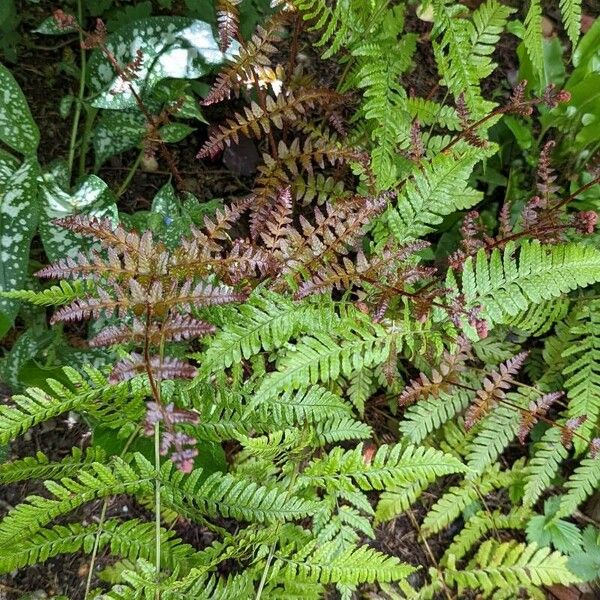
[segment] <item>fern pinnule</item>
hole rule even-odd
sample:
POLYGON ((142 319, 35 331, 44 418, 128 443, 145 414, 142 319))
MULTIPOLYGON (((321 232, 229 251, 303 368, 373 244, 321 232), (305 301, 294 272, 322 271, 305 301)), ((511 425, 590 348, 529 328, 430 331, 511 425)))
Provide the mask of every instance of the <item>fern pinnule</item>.
POLYGON ((477 391, 477 395, 473 403, 467 410, 465 416, 465 428, 470 429, 494 407, 499 402, 505 398, 505 390, 509 389, 513 384, 512 377, 518 373, 528 355, 528 352, 521 352, 514 357, 506 361, 499 366, 499 370, 493 372, 483 380, 483 387, 477 391))
POLYGON ((264 224, 264 230, 261 234, 261 238, 269 250, 282 250, 286 239, 291 234, 292 214, 292 200, 290 187, 282 189, 275 205, 270 212, 269 219, 264 224))

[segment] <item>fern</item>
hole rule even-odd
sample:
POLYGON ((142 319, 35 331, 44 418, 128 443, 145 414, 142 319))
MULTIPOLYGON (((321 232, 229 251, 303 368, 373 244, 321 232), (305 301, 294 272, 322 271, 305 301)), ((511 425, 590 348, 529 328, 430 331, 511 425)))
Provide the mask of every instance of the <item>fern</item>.
POLYGON ((577 578, 567 569, 567 557, 557 552, 551 552, 549 548, 540 548, 534 544, 527 545, 514 542, 500 542, 490 540, 482 544, 476 556, 472 567, 464 571, 458 571, 452 561, 449 561, 446 577, 449 582, 458 585, 460 591, 467 589, 481 590, 484 594, 490 594, 494 589, 501 588, 516 591, 521 587, 548 585, 559 583, 566 585, 577 582, 577 578))
POLYGON ((35 457, 26 457, 22 459, 4 463, 0 465, 0 483, 10 483, 32 479, 53 479, 65 477, 71 477, 92 463, 104 462, 107 454, 101 448, 91 447, 84 453, 77 448, 73 448, 70 456, 66 457, 59 462, 51 462, 43 452, 37 452, 35 457))
POLYGON ((567 362, 563 371, 565 378, 564 386, 568 393, 568 405, 567 418, 586 417, 586 419, 578 429, 579 436, 573 440, 578 454, 585 450, 586 442, 590 442, 599 424, 600 414, 600 304, 596 301, 592 300, 575 313, 576 320, 570 331, 572 339, 570 346, 564 350, 563 355, 567 362))
POLYGON ((20 290, 0 292, 0 297, 9 298, 15 300, 27 302, 39 306, 55 306, 69 303, 89 293, 92 289, 92 285, 88 282, 77 280, 71 283, 67 281, 61 281, 58 286, 53 286, 38 292, 31 290, 20 290))
POLYGON ((593 247, 576 244, 566 244, 547 247, 537 242, 524 242, 519 251, 518 260, 514 257, 516 246, 508 242, 502 254, 498 249, 494 249, 489 259, 483 250, 479 251, 475 260, 469 257, 465 263, 462 278, 462 289, 467 307, 481 306, 483 314, 491 325, 505 322, 529 306, 561 295, 579 287, 588 285, 600 279, 600 255, 593 247))
POLYGON ((423 166, 422 170, 416 168, 414 179, 408 182, 399 195, 397 205, 389 210, 386 215, 390 229, 400 244, 404 244, 433 231, 433 226, 441 224, 444 216, 457 210, 469 208, 482 199, 479 193, 469 194, 468 180, 475 164, 485 157, 485 153, 477 149, 466 149, 461 155, 439 154, 423 166))
POLYGON ((562 19, 566 32, 574 48, 579 39, 581 23, 581 0, 560 0, 560 7, 562 19))
POLYGON ((530 0, 527 14, 525 20, 525 32, 523 40, 527 53, 536 72, 542 74, 544 73, 543 53, 542 11, 541 0, 530 0))
POLYGON ((561 499, 560 505, 557 514, 557 518, 563 518, 572 515, 580 504, 588 497, 598 490, 600 483, 600 461, 596 458, 585 458, 575 470, 571 477, 566 481, 565 486, 567 492, 561 499))

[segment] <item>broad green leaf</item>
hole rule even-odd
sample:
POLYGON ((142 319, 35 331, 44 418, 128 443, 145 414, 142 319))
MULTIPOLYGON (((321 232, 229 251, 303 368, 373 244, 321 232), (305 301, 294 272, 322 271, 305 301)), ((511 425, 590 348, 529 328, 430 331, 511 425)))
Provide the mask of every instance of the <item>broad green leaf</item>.
POLYGON ((9 153, 1 149, 0 150, 0 190, 4 190, 3 189, 11 175, 16 171, 19 166, 19 161, 13 156, 9 153))
MULTIPOLYGON (((211 26, 203 21, 180 17, 151 17, 126 25, 107 37, 107 49, 114 54, 116 61, 123 66, 135 59, 138 49, 142 54, 142 63, 137 73, 138 79, 132 82, 124 82, 115 72, 104 56, 98 50, 91 58, 89 64, 89 85, 93 92, 99 94, 92 104, 98 108, 121 109, 134 106, 136 102, 130 86, 138 93, 145 94, 157 83, 166 78, 195 79, 207 73, 210 67, 221 64, 228 55, 220 51, 211 26)), ((235 52, 238 46, 233 44, 230 53, 235 52)))
POLYGON ((162 187, 156 195, 153 201, 151 211, 148 217, 148 224, 159 239, 161 239, 169 248, 173 248, 177 246, 182 236, 189 233, 189 228, 192 223, 191 219, 184 211, 183 215, 173 187, 169 182, 162 187))
POLYGON ((0 88, 1 92, 0 109, 0 140, 10 147, 19 152, 26 155, 35 153, 39 143, 39 131, 33 119, 23 92, 11 73, 4 65, 0 64, 0 88))
MULTIPOLYGON (((29 248, 37 225, 39 214, 38 192, 39 188, 38 183, 39 167, 35 159, 29 159, 17 170, 12 174, 0 189, 0 290, 9 290, 20 289, 26 279, 29 259, 29 248)), ((10 328, 17 313, 19 304, 12 300, 0 298, 0 338, 10 328)))
MULTIPOLYGON (((33 33, 48 35, 58 36, 70 34, 78 30, 74 27, 59 27, 54 17, 50 16, 43 20, 37 28, 33 30, 33 33)), ((67 10, 66 12, 68 15, 69 13, 67 10)))
POLYGON ((183 123, 169 123, 161 128, 159 132, 163 141, 169 143, 175 143, 180 141, 194 131, 195 129, 183 123))
POLYGON ((142 141, 146 128, 146 121, 143 115, 137 110, 128 110, 126 111, 103 111, 93 135, 93 143, 96 168, 100 166, 110 157, 138 146, 142 141))
POLYGON ((79 237, 65 229, 53 224, 51 220, 77 214, 83 214, 96 217, 110 217, 115 223, 118 219, 118 212, 114 198, 107 185, 104 181, 95 175, 91 175, 85 179, 78 189, 71 195, 62 190, 53 176, 45 175, 42 187, 44 198, 43 206, 45 219, 40 223, 40 231, 46 254, 51 262, 67 256, 74 256, 86 246, 79 237))

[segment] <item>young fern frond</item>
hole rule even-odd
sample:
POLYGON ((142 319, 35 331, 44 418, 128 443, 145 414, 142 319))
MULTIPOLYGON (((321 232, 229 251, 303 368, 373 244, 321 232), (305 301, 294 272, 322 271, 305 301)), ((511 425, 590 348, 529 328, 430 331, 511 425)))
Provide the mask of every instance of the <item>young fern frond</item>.
POLYGON ((566 493, 561 499, 560 505, 557 514, 557 518, 563 518, 572 515, 575 511, 587 498, 598 490, 600 485, 600 459, 589 457, 582 460, 580 464, 571 476, 565 483, 566 493))

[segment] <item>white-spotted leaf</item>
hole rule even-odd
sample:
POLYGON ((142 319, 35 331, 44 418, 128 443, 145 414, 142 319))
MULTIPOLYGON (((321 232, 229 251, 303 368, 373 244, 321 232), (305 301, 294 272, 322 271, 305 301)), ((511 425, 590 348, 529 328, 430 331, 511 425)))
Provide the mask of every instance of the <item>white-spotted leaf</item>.
POLYGON ((19 85, 7 68, 0 63, 0 140, 13 149, 25 155, 35 154, 39 143, 39 131, 34 121, 24 95, 19 85))
POLYGON ((125 82, 115 72, 102 53, 98 51, 93 54, 89 63, 89 84, 92 91, 98 95, 93 102, 95 107, 113 109, 124 109, 135 105, 135 99, 129 85, 144 96, 157 83, 166 78, 195 79, 207 73, 211 67, 218 65, 238 49, 239 45, 232 45, 228 54, 221 52, 210 25, 203 21, 181 17, 151 17, 138 20, 122 27, 108 37, 107 47, 114 55, 120 65, 127 65, 135 59, 138 49, 142 54, 142 62, 135 81, 125 82))
POLYGON ((86 246, 82 239, 69 231, 53 224, 52 220, 76 214, 83 214, 100 218, 108 217, 116 223, 118 219, 118 213, 114 197, 103 180, 93 174, 87 177, 77 190, 73 194, 69 194, 62 190, 52 175, 45 175, 42 186, 44 200, 43 205, 44 217, 40 225, 40 232, 47 256, 50 261, 56 261, 67 256, 73 257, 86 246))
POLYGON ((93 135, 93 143, 96 168, 100 166, 110 157, 138 146, 143 139, 146 129, 146 119, 138 110, 128 110, 126 111, 103 111, 93 135))
MULTIPOLYGON (((27 276, 30 244, 36 229, 39 215, 38 190, 39 167, 35 159, 29 159, 10 175, 7 180, 0 188, 0 291, 21 289, 27 276)), ((19 304, 12 300, 0 298, 0 337, 2 337, 11 326, 18 311, 19 304)))

